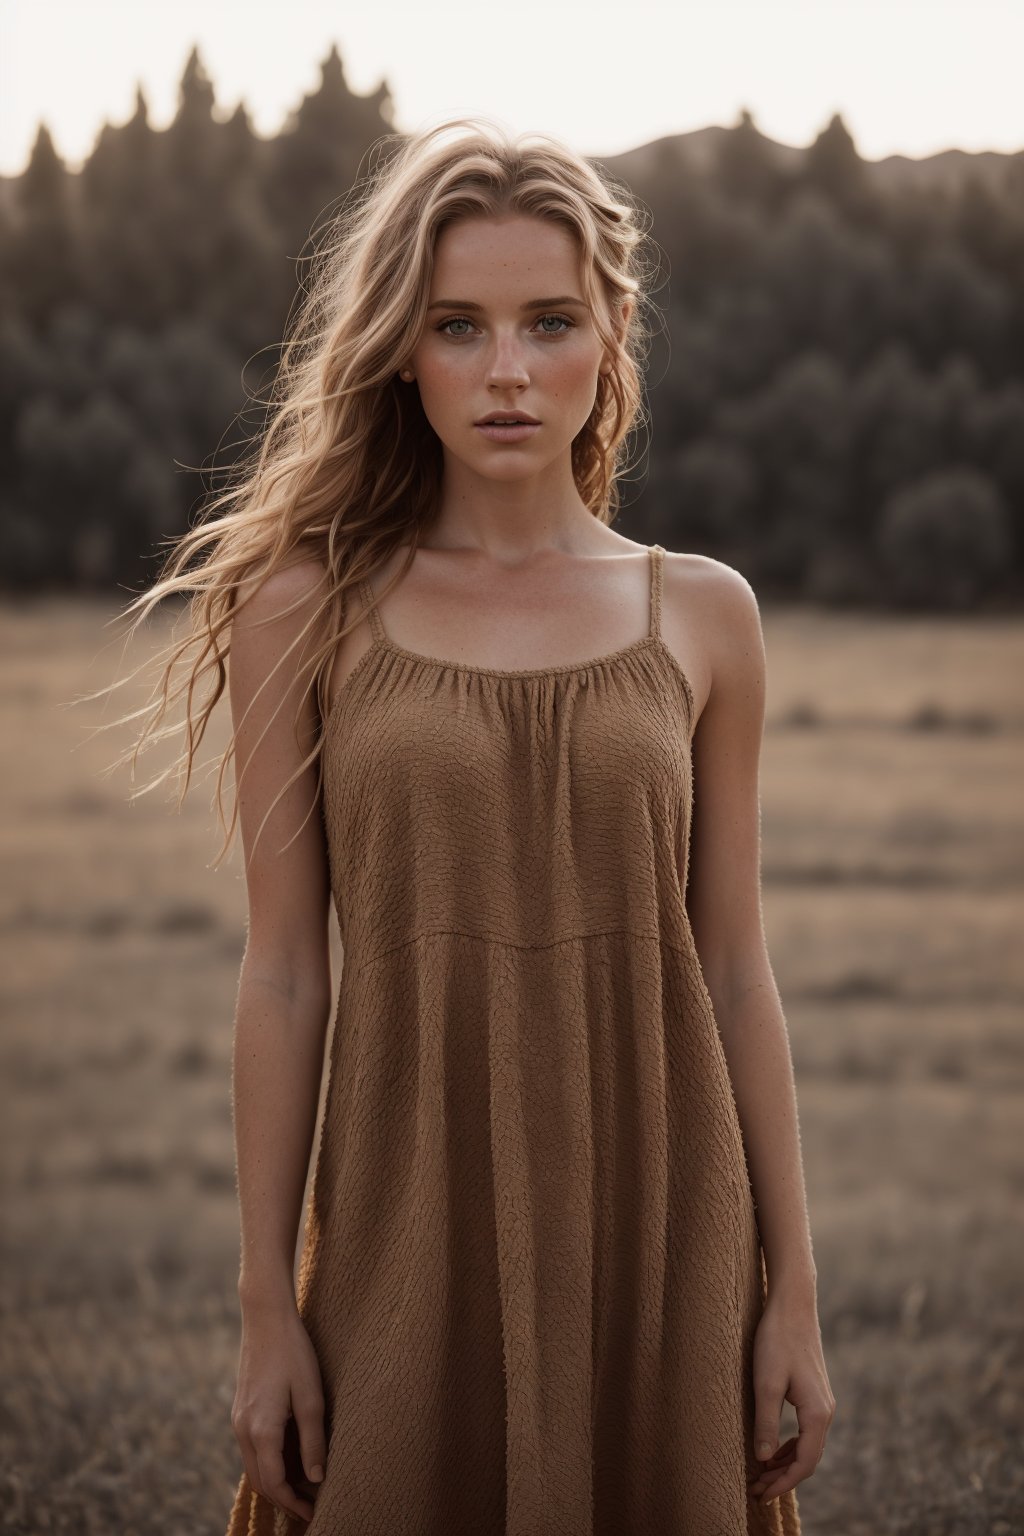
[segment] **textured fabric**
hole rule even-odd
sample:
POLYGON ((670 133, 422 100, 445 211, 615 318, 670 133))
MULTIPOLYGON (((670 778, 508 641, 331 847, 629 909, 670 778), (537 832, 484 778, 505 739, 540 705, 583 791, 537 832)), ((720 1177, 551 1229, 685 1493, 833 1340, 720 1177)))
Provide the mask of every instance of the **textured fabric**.
POLYGON ((327 1407, 328 1459, 310 1524, 285 1516, 241 1479, 227 1536, 750 1536, 799 1536, 795 1491, 763 1508, 746 1492, 753 1458, 752 1342, 765 1294, 761 1249, 731 1080, 684 904, 692 802, 693 691, 660 633, 663 548, 650 550, 650 627, 645 639, 584 664, 511 671, 462 666, 392 644, 363 582, 374 641, 342 683, 325 725, 323 814, 344 954, 324 1116, 299 1277, 298 1302, 320 1364, 327 1407))

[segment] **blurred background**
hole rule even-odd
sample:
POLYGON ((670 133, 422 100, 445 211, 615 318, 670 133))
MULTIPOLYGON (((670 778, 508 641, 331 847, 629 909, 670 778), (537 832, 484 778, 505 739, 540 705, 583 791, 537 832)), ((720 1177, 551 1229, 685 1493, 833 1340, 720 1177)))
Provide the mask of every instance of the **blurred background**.
MULTIPOLYGON (((723 559, 747 575, 761 600, 770 668, 762 779, 765 926, 793 1043, 826 1358, 839 1408, 822 1464, 798 1492, 807 1536, 1024 1531, 1022 1279, 1024 807, 1020 795, 1024 718, 1024 114, 1015 71, 1024 52, 1024 13, 1016 3, 809 3, 495 8, 220 4, 8 4, 0 82, 0 742, 7 789, 0 821, 3 1043, 3 1529, 21 1533, 222 1533, 241 1466, 230 1423, 239 1336, 230 1060, 235 991, 245 939, 245 890, 238 850, 218 869, 212 780, 201 773, 180 814, 164 790, 128 805, 129 773, 107 769, 131 734, 97 728, 145 695, 74 704, 167 640, 175 613, 154 616, 126 654, 114 633, 117 614, 157 574, 161 543, 187 528, 219 467, 243 446, 247 392, 266 389, 310 245, 381 140, 466 111, 557 134, 626 183, 648 207, 661 261, 648 380, 649 423, 616 526, 631 538, 723 559)), ((229 736, 225 702, 199 754, 212 766, 229 736)), ((161 747, 140 762, 141 779, 161 770, 161 747)))

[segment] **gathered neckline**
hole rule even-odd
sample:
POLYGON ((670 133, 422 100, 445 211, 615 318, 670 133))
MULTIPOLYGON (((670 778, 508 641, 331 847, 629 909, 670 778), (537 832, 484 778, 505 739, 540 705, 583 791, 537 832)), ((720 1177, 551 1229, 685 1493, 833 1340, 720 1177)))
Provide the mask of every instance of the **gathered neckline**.
POLYGON ((569 663, 530 668, 497 668, 457 662, 411 650, 394 642, 387 636, 374 642, 379 646, 412 661, 421 662, 448 670, 464 672, 477 675, 511 679, 551 676, 563 673, 584 671, 612 661, 650 645, 659 637, 648 634, 637 641, 604 654, 579 663, 569 663))
POLYGON ((585 674, 607 665, 613 664, 648 649, 657 650, 668 662, 683 686, 692 725, 695 705, 692 688, 687 674, 660 634, 648 634, 636 641, 612 651, 579 663, 556 664, 543 667, 518 669, 492 668, 453 661, 410 650, 394 642, 385 634, 376 636, 341 683, 323 724, 323 734, 326 735, 353 683, 373 656, 386 652, 419 666, 473 676, 488 677, 511 682, 526 681, 571 674, 585 674))

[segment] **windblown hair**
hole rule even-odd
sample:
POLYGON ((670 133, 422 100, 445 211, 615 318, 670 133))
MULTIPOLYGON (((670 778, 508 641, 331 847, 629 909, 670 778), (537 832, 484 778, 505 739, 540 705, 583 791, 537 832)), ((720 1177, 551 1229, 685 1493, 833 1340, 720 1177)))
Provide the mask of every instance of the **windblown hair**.
MULTIPOLYGON (((155 583, 126 607, 127 641, 162 598, 190 592, 188 633, 158 653, 160 674, 147 704, 113 723, 143 718, 141 734, 117 762, 135 764, 146 744, 185 730, 179 758, 130 798, 136 799, 176 773, 182 779, 179 808, 191 781, 197 749, 225 683, 232 617, 273 573, 314 557, 322 572, 314 614, 275 665, 307 672, 323 722, 332 660, 339 640, 360 618, 344 622, 346 590, 382 566, 400 543, 410 544, 401 579, 440 509, 443 454, 417 394, 396 376, 417 345, 426 317, 435 245, 441 230, 458 219, 519 214, 555 220, 575 237, 581 257, 580 275, 596 328, 614 363, 608 375, 599 375, 594 410, 572 444, 572 473, 581 498, 597 519, 610 525, 620 508, 617 481, 627 468, 625 441, 643 411, 641 372, 648 332, 643 313, 648 300, 647 211, 630 193, 549 134, 510 136, 483 117, 456 117, 411 137, 384 135, 378 166, 355 184, 330 222, 281 355, 267 407, 266 425, 230 476, 236 483, 207 502, 190 530, 175 541, 155 583), (160 727, 170 705, 185 694, 185 721, 160 727), (619 307, 626 297, 634 301, 627 326, 620 324, 619 307), (192 648, 197 652, 174 687, 175 670, 192 648), (203 675, 213 674, 205 700, 195 701, 203 675), (302 666, 288 656, 298 646, 302 666)), ((230 847, 238 816, 237 792, 229 825, 224 820, 222 790, 227 764, 235 754, 237 728, 219 762, 215 799, 225 836, 213 868, 230 847)), ((267 810, 256 836, 289 786, 321 754, 322 736, 267 810)))

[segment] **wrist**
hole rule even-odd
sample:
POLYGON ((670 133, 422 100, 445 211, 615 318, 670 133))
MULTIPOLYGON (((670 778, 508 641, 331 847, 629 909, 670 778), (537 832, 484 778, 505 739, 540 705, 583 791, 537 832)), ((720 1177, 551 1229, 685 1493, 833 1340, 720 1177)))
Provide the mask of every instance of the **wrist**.
POLYGON ((292 1275, 263 1275, 255 1276, 242 1274, 239 1278, 237 1288, 240 1305, 243 1313, 256 1313, 292 1311, 297 1307, 292 1275))
POLYGON ((773 1269, 767 1265, 767 1293, 769 1299, 795 1306, 802 1306, 817 1309, 817 1275, 813 1264, 803 1264, 784 1269, 773 1269))

